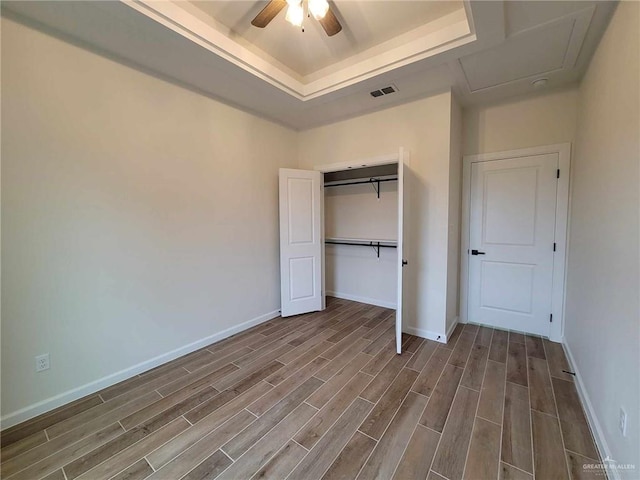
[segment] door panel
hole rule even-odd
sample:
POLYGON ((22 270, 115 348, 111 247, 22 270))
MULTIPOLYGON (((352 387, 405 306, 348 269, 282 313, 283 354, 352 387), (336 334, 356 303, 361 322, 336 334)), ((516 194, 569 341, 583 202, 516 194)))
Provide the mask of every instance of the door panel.
POLYGON ((322 195, 321 172, 289 169, 280 169, 279 176, 281 296, 281 311, 283 317, 320 310, 323 306, 322 291, 322 266, 321 217, 322 195))
POLYGON ((287 185, 289 198, 296 200, 288 203, 289 240, 291 244, 296 244, 313 243, 314 235, 314 209, 313 180, 302 178, 287 178, 287 185))
POLYGON ((555 234, 555 222, 558 154, 550 154, 474 163, 471 170, 471 193, 469 287, 469 321, 547 336, 549 332, 553 267, 553 245, 555 234))
POLYGON ((486 172, 484 190, 484 208, 485 216, 483 232, 483 243, 497 245, 533 245, 535 240, 535 227, 538 168, 523 168, 486 172))
POLYGON ((481 307, 527 314, 532 313, 532 305, 535 265, 530 265, 510 263, 483 261, 481 265, 481 307), (506 296, 505 292, 510 292, 506 296))
POLYGON ((290 300, 293 301, 307 299, 313 296, 316 290, 315 285, 315 259, 312 257, 302 257, 298 258, 291 258, 289 261, 289 278, 297 280, 290 283, 290 300))

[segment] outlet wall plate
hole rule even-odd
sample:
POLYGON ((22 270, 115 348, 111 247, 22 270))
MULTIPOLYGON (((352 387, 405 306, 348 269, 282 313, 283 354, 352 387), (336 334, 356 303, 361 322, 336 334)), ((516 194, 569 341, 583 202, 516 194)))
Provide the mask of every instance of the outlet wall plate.
POLYGON ((40 372, 46 370, 50 368, 50 358, 48 353, 46 354, 40 355, 35 357, 36 367, 36 372, 40 372))

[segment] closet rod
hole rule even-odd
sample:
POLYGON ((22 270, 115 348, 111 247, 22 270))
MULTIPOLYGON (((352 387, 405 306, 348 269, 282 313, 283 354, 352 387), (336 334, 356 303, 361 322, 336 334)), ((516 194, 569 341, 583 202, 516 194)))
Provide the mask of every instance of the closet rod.
POLYGON ((392 248, 396 249, 398 247, 395 245, 385 245, 380 242, 376 242, 370 241, 367 243, 364 241, 361 243, 343 241, 335 240, 326 240, 325 244, 341 245, 356 246, 372 247, 376 252, 378 259, 380 256, 380 248, 392 248))
POLYGON ((339 183, 325 184, 325 188, 332 187, 352 185, 360 184, 379 183, 391 181, 396 181, 399 179, 396 177, 394 178, 387 178, 379 179, 373 178, 365 180, 350 182, 339 183))
POLYGON ((329 184, 325 184, 325 188, 332 187, 353 185, 364 184, 371 184, 376 192, 378 199, 380 198, 380 183, 385 182, 393 181, 397 181, 398 177, 393 178, 382 178, 384 179, 376 178, 371 178, 367 180, 363 180, 350 182, 335 183, 329 184))

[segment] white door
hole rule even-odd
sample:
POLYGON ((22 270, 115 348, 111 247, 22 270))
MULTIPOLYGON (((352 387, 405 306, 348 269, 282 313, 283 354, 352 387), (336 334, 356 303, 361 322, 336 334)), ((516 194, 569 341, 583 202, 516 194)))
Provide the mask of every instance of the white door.
POLYGON ((321 211, 323 191, 322 192, 321 172, 289 169, 280 169, 279 174, 280 255, 281 287, 281 313, 283 317, 321 310, 323 305, 322 292, 322 215, 321 211))
POLYGON ((558 153, 547 154, 473 163, 471 169, 468 320, 471 322, 547 336, 549 335, 552 294, 558 153))
POLYGON ((405 164, 405 159, 406 153, 401 150, 398 165, 398 222, 397 245, 398 272, 397 287, 396 327, 396 349, 398 354, 401 354, 402 336, 403 312, 403 273, 406 262, 404 256, 404 226, 406 222, 404 221, 405 211, 406 186, 404 180, 405 164))

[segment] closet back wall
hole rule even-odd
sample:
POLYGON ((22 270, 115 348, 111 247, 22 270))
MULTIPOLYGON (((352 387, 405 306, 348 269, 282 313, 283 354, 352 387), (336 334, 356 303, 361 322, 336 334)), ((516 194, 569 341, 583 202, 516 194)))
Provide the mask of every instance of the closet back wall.
POLYGON ((119 373, 130 376, 141 363, 167 360, 167 354, 254 319, 259 321, 274 315, 279 308, 278 223, 278 167, 296 167, 298 135, 294 132, 104 58, 7 19, 2 19, 2 413, 4 426, 67 401, 119 373), (34 356, 50 352, 52 369, 36 374, 34 356))
MULTIPOLYGON (((326 284, 326 294, 395 309, 397 292, 397 255, 395 249, 381 247, 379 259, 373 247, 327 245, 325 250, 326 284)), ((397 182, 380 183, 380 198, 378 198, 371 184, 325 188, 325 237, 330 238, 397 240, 397 229, 398 187, 397 182)))

